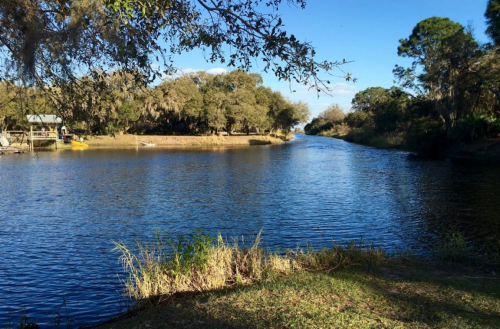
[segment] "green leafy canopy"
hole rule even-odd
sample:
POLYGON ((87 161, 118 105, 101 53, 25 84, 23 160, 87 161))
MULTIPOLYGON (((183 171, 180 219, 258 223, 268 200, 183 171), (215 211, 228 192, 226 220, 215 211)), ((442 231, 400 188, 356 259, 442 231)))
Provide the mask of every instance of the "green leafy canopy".
POLYGON ((207 52, 209 61, 226 63, 230 67, 249 71, 252 67, 253 58, 258 58, 265 62, 265 71, 271 70, 281 80, 312 84, 319 90, 328 91, 328 82, 319 77, 324 72, 350 80, 352 75, 337 69, 347 61, 322 61, 315 59, 316 52, 310 43, 301 41, 283 29, 284 24, 278 13, 279 6, 284 2, 305 9, 306 0, 84 0, 3 0, 0 4, 0 52, 10 64, 5 66, 2 73, 3 78, 19 79, 40 85, 47 84, 59 84, 97 69, 122 69, 135 74, 136 79, 157 78, 163 73, 151 68, 153 60, 163 61, 162 71, 170 72, 174 70, 173 56, 199 47, 207 52))

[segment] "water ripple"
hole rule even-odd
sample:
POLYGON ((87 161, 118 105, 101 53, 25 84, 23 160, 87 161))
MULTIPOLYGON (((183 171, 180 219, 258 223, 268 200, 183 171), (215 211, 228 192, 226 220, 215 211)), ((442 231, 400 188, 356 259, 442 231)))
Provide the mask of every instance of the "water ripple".
POLYGON ((73 326, 89 324, 106 319, 124 310, 128 301, 120 296, 122 287, 117 275, 123 271, 112 251, 113 241, 133 242, 148 239, 155 228, 165 229, 177 234, 192 232, 198 226, 213 234, 220 232, 226 237, 255 235, 262 228, 265 244, 271 248, 292 248, 309 244, 320 247, 359 239, 392 250, 403 248, 425 253, 430 244, 453 224, 470 232, 469 240, 500 236, 499 218, 500 168, 443 161, 417 161, 409 159, 406 153, 378 150, 331 139, 298 135, 295 141, 284 145, 246 148, 223 148, 216 150, 136 149, 41 152, 36 158, 29 154, 0 158, 0 250, 3 257, 0 266, 0 325, 19 322, 23 312, 46 327, 71 319, 73 326))

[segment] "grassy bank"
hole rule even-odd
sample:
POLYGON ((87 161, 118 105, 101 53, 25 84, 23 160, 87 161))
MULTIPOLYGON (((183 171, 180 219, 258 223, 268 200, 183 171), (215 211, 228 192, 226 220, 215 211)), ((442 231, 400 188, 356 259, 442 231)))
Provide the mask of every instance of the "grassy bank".
POLYGON ((400 134, 377 134, 370 132, 352 130, 342 135, 331 136, 333 137, 342 139, 350 142, 369 146, 378 148, 387 149, 395 149, 408 150, 408 146, 406 145, 404 137, 400 134))
POLYGON ((340 126, 330 130, 318 132, 318 136, 329 137, 340 139, 353 143, 384 149, 396 149, 407 150, 410 148, 406 145, 404 135, 400 134, 379 134, 372 131, 367 131, 359 129, 351 129, 346 126, 340 126))
POLYGON ((484 139, 466 142, 444 143, 433 146, 431 142, 426 145, 412 145, 416 143, 408 143, 406 133, 378 133, 372 130, 354 129, 347 129, 323 131, 318 136, 330 137, 344 140, 348 142, 384 149, 394 149, 408 151, 431 157, 444 158, 448 158, 460 160, 470 160, 488 162, 500 162, 500 138, 494 138, 484 139))
POLYGON ((342 139, 346 141, 373 147, 384 149, 394 149, 408 151, 430 157, 445 158, 449 158, 459 160, 467 160, 487 162, 500 162, 500 138, 456 143, 441 146, 436 149, 430 148, 423 151, 420 149, 408 144, 404 134, 376 134, 369 132, 356 132, 355 130, 343 135, 335 134, 330 137, 342 139))
POLYGON ((334 247, 318 251, 308 250, 291 250, 281 253, 272 253, 259 247, 259 238, 245 249, 236 241, 229 243, 220 237, 216 238, 198 232, 187 237, 173 237, 167 234, 158 233, 153 242, 137 245, 135 254, 123 244, 117 244, 117 248, 122 254, 122 260, 130 275, 125 281, 126 293, 138 301, 138 309, 118 319, 103 325, 103 328, 382 328, 496 328, 500 322, 500 281, 489 273, 455 266, 390 257, 380 250, 352 244, 347 247, 334 247))
POLYGON ((492 278, 464 269, 458 269, 429 264, 414 264, 410 266, 392 265, 370 267, 358 265, 328 273, 324 271, 302 271, 249 286, 241 286, 234 289, 213 291, 192 295, 177 295, 160 304, 103 326, 103 328, 353 328, 497 328, 500 321, 500 283, 497 278, 492 278))

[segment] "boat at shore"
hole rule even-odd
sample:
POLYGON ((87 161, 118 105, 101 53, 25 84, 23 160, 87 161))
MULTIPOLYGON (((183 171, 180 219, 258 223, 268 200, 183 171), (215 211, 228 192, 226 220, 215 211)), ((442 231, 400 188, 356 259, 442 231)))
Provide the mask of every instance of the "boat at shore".
POLYGON ((157 145, 154 143, 150 142, 146 142, 142 141, 141 144, 142 146, 149 147, 154 147, 157 145))
POLYGON ((87 145, 86 143, 72 140, 71 143, 72 146, 75 147, 88 147, 88 143, 87 145))

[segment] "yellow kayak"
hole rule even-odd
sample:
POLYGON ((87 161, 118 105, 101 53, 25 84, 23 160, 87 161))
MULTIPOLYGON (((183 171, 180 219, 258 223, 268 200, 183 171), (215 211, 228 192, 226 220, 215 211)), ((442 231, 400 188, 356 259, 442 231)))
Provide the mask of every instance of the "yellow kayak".
POLYGON ((73 147, 88 147, 88 144, 81 142, 77 141, 73 141, 72 139, 71 143, 73 147))

